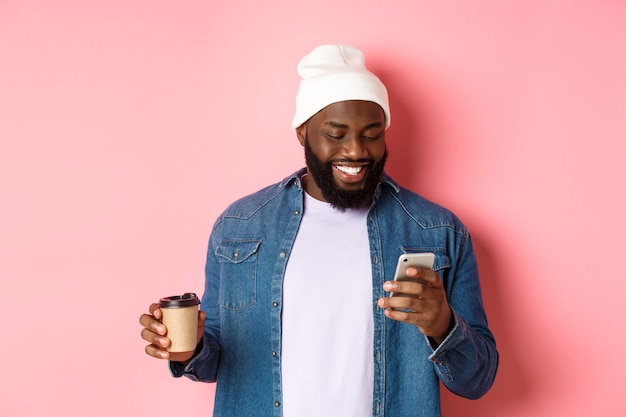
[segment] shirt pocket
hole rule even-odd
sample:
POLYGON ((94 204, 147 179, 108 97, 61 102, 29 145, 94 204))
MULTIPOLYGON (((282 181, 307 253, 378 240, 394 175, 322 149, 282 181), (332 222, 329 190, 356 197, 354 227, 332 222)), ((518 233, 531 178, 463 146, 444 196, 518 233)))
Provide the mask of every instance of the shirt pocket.
POLYGON ((261 240, 245 239, 222 240, 217 247, 215 252, 218 259, 220 270, 220 284, 218 300, 221 307, 233 310, 240 310, 251 306, 256 303, 256 290, 258 254, 261 240))
POLYGON ((451 268, 451 262, 446 250, 446 248, 440 247, 409 247, 403 246, 401 249, 403 253, 425 253, 430 252, 435 254, 435 258, 433 266, 433 270, 439 272, 443 270, 451 268))

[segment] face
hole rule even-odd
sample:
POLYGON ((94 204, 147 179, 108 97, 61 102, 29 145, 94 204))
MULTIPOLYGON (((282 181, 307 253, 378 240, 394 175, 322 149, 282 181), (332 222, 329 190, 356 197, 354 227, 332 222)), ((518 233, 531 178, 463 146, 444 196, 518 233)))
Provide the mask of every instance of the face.
POLYGON ((384 112, 378 104, 372 102, 355 100, 335 103, 324 108, 296 130, 299 141, 305 147, 305 156, 309 175, 304 180, 305 190, 316 199, 328 202, 340 209, 359 208, 369 203, 378 184, 386 161, 385 124, 384 112))

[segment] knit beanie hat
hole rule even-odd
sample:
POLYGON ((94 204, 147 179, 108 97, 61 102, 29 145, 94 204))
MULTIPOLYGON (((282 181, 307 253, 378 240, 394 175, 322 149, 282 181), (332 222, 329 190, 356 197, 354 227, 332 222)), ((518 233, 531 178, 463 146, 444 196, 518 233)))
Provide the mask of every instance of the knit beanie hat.
POLYGON ((365 67, 365 58, 362 52, 353 47, 345 45, 323 45, 317 47, 302 59, 298 65, 298 73, 302 78, 296 98, 296 110, 292 125, 294 130, 326 106, 340 101, 355 100, 371 101, 380 105, 385 115, 385 129, 390 126, 390 114, 387 90, 381 81, 365 67))

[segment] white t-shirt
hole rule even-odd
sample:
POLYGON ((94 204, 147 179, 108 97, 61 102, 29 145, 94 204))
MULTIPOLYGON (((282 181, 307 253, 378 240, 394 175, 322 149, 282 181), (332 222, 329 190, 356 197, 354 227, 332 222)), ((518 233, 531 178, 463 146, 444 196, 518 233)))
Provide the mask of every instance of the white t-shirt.
POLYGON ((371 415, 373 383, 373 314, 372 279, 369 242, 367 232, 367 209, 340 211, 305 194, 304 216, 286 268, 283 293, 282 332, 282 359, 283 413, 285 417, 314 417, 327 416, 360 417, 371 415))

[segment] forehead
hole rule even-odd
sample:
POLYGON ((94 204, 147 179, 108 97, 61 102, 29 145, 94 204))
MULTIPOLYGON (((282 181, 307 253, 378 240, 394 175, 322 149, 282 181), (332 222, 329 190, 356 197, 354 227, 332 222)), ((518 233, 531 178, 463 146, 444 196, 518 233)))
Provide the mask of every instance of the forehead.
POLYGON ((380 105, 371 101, 353 100, 348 101, 342 101, 331 104, 325 107, 310 119, 315 123, 324 124, 331 121, 350 126, 355 125, 369 125, 379 123, 384 126, 385 119, 384 112, 380 105))

